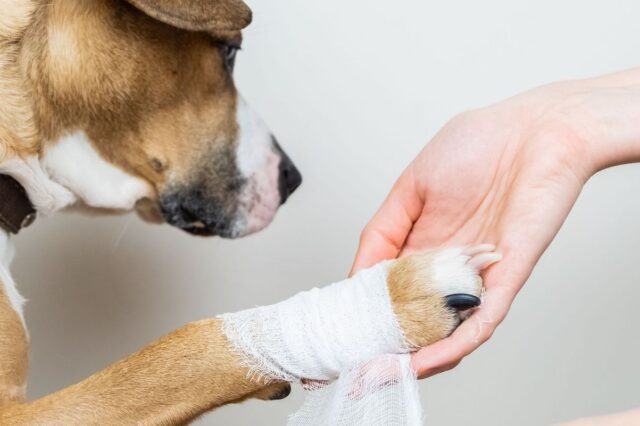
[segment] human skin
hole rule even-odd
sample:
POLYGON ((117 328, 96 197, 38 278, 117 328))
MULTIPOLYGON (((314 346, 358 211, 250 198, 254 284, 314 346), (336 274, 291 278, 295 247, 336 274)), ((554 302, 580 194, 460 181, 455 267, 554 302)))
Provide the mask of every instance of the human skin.
POLYGON ((386 259, 435 248, 477 243, 494 243, 504 258, 484 273, 486 295, 481 306, 448 338, 422 349, 413 356, 412 365, 421 379, 451 369, 488 339, 507 314, 513 301, 539 259, 562 225, 588 179, 600 170, 620 164, 640 161, 640 68, 610 75, 582 80, 560 82, 537 88, 490 106, 461 114, 444 126, 400 176, 384 203, 362 232, 360 244, 351 273, 386 259))
POLYGON ((636 425, 640 423, 640 410, 635 410, 616 414, 582 419, 560 424, 557 426, 623 426, 636 425))

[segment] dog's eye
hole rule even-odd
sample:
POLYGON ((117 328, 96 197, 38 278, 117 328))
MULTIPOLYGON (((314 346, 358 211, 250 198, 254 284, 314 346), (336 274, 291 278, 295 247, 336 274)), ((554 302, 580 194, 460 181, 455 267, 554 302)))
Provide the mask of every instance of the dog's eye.
POLYGON ((158 159, 157 158, 153 158, 150 162, 150 164, 154 171, 155 171, 159 173, 163 172, 165 168, 164 164, 158 159))
POLYGON ((233 72, 236 56, 240 47, 228 44, 224 44, 222 48, 222 52, 223 58, 225 62, 226 67, 228 68, 230 72, 233 72))

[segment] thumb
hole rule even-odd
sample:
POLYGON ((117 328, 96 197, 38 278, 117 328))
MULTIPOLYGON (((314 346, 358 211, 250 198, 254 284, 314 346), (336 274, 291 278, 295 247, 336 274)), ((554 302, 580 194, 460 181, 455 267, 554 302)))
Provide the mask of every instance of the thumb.
POLYGON ((424 197, 417 191, 411 165, 400 177, 378 211, 366 226, 361 234, 359 245, 350 275, 354 275, 358 270, 367 268, 383 260, 396 258, 400 252, 415 221, 419 218, 424 206, 424 197))

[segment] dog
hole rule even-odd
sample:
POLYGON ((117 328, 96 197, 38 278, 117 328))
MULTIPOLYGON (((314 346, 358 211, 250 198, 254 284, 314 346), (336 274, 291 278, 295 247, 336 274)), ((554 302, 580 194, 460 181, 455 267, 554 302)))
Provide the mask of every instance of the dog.
MULTIPOLYGON (((218 318, 188 324, 135 354, 73 386, 31 402, 26 401, 28 339, 22 312, 22 300, 7 269, 14 255, 10 237, 32 222, 36 215, 48 215, 66 208, 112 213, 135 211, 146 221, 172 225, 194 235, 238 238, 261 230, 270 223, 278 209, 299 186, 303 178, 261 119, 237 93, 233 80, 234 61, 242 41, 241 30, 251 23, 251 10, 240 0, 0 0, 0 239, 0 424, 183 424, 218 406, 251 398, 278 399, 288 396, 290 385, 251 377, 226 340, 218 318)), ((454 312, 462 308, 446 302, 451 280, 429 278, 430 255, 417 255, 399 260, 390 274, 388 286, 401 327, 409 340, 423 346, 448 335, 460 322, 454 312)))

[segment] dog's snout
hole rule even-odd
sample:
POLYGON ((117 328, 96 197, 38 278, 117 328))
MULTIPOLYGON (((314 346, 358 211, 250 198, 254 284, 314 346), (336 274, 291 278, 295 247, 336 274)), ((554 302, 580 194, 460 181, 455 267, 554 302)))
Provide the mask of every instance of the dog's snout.
POLYGON ((197 222, 200 220, 198 217, 196 212, 195 212, 193 207, 188 204, 181 204, 178 206, 179 212, 180 216, 181 214, 182 220, 186 223, 192 223, 197 222))
POLYGON ((194 235, 209 236, 216 235, 229 238, 235 237, 234 217, 228 213, 223 202, 218 201, 208 196, 206 192, 199 188, 193 189, 184 189, 162 195, 159 200, 159 207, 165 221, 194 235))
POLYGON ((302 175, 289 157, 274 138, 273 141, 275 148, 281 157, 279 167, 278 187, 280 195, 281 204, 284 204, 288 199, 302 183, 302 175))

